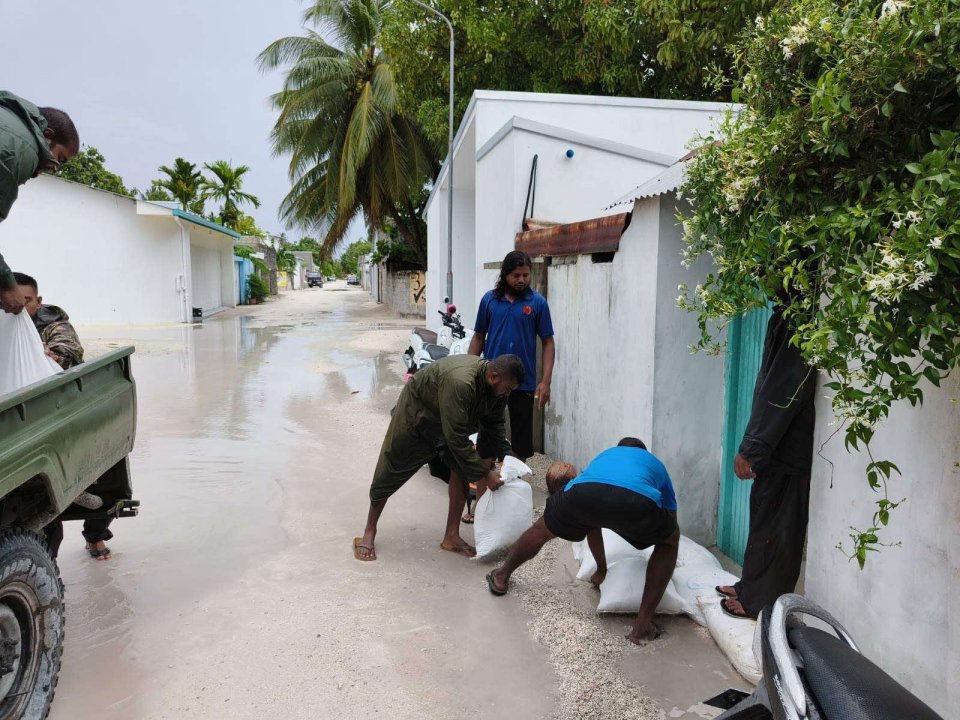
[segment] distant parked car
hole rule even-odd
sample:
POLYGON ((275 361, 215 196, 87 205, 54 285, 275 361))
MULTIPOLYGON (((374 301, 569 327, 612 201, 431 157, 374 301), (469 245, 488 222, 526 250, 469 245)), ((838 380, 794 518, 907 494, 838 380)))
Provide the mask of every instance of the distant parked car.
POLYGON ((309 287, 323 287, 323 277, 321 273, 317 272, 312 272, 308 271, 306 274, 307 283, 309 287))
POLYGON ((347 278, 347 285, 360 285, 360 281, 356 275, 350 274, 347 278))

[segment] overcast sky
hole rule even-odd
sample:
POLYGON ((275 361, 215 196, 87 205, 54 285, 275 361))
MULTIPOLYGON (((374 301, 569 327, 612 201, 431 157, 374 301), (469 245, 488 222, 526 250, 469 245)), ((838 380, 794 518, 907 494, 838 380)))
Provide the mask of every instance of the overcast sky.
MULTIPOLYGON (((74 120, 84 144, 95 146, 105 155, 108 168, 121 176, 128 187, 146 188, 157 175, 157 167, 181 156, 198 165, 220 159, 251 166, 243 187, 262 201, 259 211, 246 207, 263 229, 276 233, 283 229, 276 211, 289 188, 285 158, 273 158, 268 138, 276 117, 266 98, 281 87, 282 75, 277 72, 261 75, 254 60, 260 51, 281 35, 300 34, 303 5, 297 0, 170 0, 148 3, 141 0, 50 0, 43 2, 0 0, 0 27, 3 35, 0 86, 38 104, 58 107, 68 112, 74 120)), ((362 224, 355 222, 346 240, 351 241, 363 236, 362 224)), ((298 239, 299 230, 287 234, 298 239)))

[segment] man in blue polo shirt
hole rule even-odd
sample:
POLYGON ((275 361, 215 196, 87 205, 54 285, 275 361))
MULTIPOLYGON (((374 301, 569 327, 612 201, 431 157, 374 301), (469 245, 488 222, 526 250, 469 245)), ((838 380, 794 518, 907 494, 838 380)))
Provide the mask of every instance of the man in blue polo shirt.
POLYGON ((676 519, 677 503, 672 483, 662 462, 649 452, 641 440, 628 437, 596 457, 579 476, 569 464, 556 463, 548 470, 546 479, 550 495, 542 517, 516 541, 510 549, 502 566, 488 574, 486 579, 491 593, 501 595, 507 593, 510 575, 521 565, 536 556, 544 544, 557 537, 577 543, 586 538, 599 568, 590 581, 599 587, 605 578, 607 567, 601 529, 611 529, 639 550, 655 546, 647 566, 645 585, 638 615, 627 639, 637 644, 657 637, 661 632, 652 619, 675 568, 681 534, 676 519))
POLYGON ((514 250, 504 257, 496 287, 484 295, 480 304, 468 354, 493 358, 506 354, 514 354, 520 357, 525 370, 525 380, 510 396, 508 407, 510 419, 512 452, 519 458, 525 460, 533 455, 533 410, 535 400, 541 411, 550 399, 550 389, 555 357, 554 333, 549 308, 545 298, 530 287, 532 261, 526 253, 514 250), (538 385, 536 361, 537 336, 543 341, 543 375, 538 385))

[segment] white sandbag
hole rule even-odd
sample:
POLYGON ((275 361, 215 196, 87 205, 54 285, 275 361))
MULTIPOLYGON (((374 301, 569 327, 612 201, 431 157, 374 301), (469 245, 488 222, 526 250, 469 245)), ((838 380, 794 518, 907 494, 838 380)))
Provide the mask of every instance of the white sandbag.
POLYGON ((475 534, 477 557, 482 558, 505 548, 517 540, 532 525, 533 509, 532 488, 530 484, 519 478, 532 473, 531 469, 516 458, 506 457, 501 468, 500 476, 505 482, 498 490, 485 492, 478 502, 475 511, 475 534))
POLYGON ((577 563, 581 563, 583 558, 584 552, 584 548, 586 545, 586 540, 578 542, 571 542, 571 548, 573 553, 574 559, 577 563))
POLYGON ((60 367, 46 356, 41 339, 28 313, 24 310, 16 316, 0 310, 0 396, 18 391, 28 385, 45 379, 60 371, 60 367))
MULTIPOLYGON (((639 610, 645 585, 648 558, 642 556, 622 559, 610 564, 605 578, 600 587, 601 596, 597 609, 599 613, 635 613, 639 610)), ((660 614, 682 614, 688 611, 683 600, 677 593, 671 580, 667 585, 663 596, 655 611, 660 614)))
MULTIPOLYGON (((602 534, 604 546, 604 553, 607 561, 608 569, 613 563, 623 559, 634 557, 649 557, 652 552, 652 547, 645 550, 639 550, 613 531, 608 529, 603 529, 602 534)), ((586 539, 581 543, 581 566, 577 575, 577 579, 588 581, 597 570, 597 564, 586 539)))
POLYGON ((754 641, 758 623, 752 619, 733 618, 725 614, 720 606, 720 598, 715 593, 714 596, 701 595, 697 601, 706 620, 707 627, 714 640, 727 657, 736 670, 749 682, 756 686, 761 679, 761 664, 754 652, 754 641))
POLYGON ((738 581, 737 577, 725 571, 717 564, 690 564, 676 567, 672 579, 677 593, 683 598, 685 607, 691 608, 689 614, 692 619, 702 626, 706 626, 706 619, 699 606, 698 600, 701 596, 712 597, 719 597, 715 588, 719 586, 733 585, 738 581))
POLYGON ((707 549, 689 538, 681 535, 676 566, 678 568, 690 565, 709 565, 721 569, 720 561, 707 549))

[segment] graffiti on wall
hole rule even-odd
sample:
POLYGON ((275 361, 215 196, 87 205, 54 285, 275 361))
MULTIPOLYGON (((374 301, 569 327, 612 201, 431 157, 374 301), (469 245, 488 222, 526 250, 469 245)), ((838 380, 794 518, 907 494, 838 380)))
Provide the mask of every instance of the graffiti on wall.
POLYGON ((426 299, 426 280, 425 273, 421 271, 412 271, 408 273, 408 277, 410 292, 411 304, 416 305, 425 305, 426 299))

